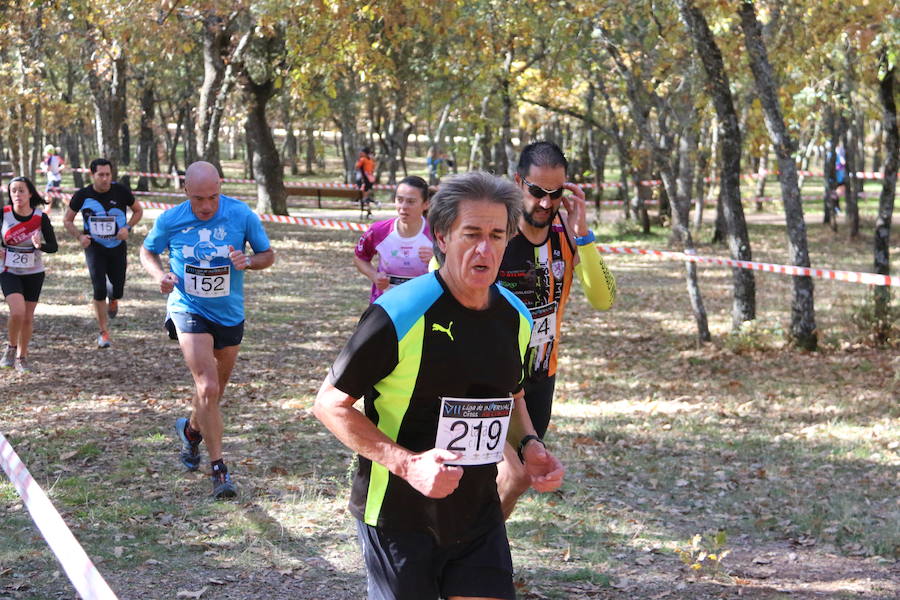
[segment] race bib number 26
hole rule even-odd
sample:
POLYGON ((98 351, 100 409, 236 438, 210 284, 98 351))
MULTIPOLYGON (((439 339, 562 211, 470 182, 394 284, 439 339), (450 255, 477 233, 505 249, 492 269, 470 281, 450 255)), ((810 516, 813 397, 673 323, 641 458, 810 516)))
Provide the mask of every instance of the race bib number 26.
POLYGON ((471 399, 443 397, 442 402, 435 447, 461 453, 462 457, 451 464, 458 465, 480 465, 498 463, 503 457, 503 450, 513 406, 513 398, 471 399))
POLYGON ((7 247, 4 262, 7 267, 16 268, 32 268, 35 264, 35 254, 33 248, 26 248, 22 249, 13 247, 7 247))
POLYGON ((228 296, 230 292, 230 265, 214 267, 202 267, 191 265, 185 265, 184 283, 186 292, 190 295, 198 297, 209 298, 228 296))

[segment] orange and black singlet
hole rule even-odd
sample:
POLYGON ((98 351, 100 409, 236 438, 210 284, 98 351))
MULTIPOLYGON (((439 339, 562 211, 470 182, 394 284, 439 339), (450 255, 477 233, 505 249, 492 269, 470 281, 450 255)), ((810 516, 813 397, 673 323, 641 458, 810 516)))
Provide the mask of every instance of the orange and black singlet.
POLYGON ((573 280, 575 252, 561 219, 558 214, 548 229, 547 239, 539 244, 532 244, 521 231, 508 242, 498 275, 498 282, 522 301, 531 313, 534 323, 525 366, 527 376, 537 375, 554 376, 556 369, 561 323, 573 280))

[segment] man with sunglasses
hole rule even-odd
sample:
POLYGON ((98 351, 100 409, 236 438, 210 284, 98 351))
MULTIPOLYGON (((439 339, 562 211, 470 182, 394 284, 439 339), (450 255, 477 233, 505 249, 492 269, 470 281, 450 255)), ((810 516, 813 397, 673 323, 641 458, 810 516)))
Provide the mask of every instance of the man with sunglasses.
POLYGON ((585 196, 580 187, 566 181, 567 161, 557 144, 541 141, 527 145, 521 153, 514 181, 522 191, 523 211, 518 224, 518 232, 507 245, 498 275, 499 283, 515 294, 531 312, 534 323, 525 362, 525 399, 537 436, 525 436, 516 449, 507 444, 504 459, 498 466, 498 488, 505 517, 510 516, 520 495, 528 489, 529 479, 522 466, 521 457, 526 445, 532 443, 541 444, 549 424, 554 390, 561 322, 574 276, 578 276, 590 304, 601 311, 612 307, 616 292, 615 280, 595 248, 593 232, 587 227, 585 196), (565 208, 565 214, 559 212, 561 206, 565 208))

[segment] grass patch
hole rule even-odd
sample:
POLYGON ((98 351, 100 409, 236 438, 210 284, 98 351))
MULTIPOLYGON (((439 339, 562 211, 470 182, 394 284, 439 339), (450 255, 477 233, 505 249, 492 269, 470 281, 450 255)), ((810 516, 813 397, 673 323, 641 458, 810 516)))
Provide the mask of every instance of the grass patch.
MULTIPOLYGON (((758 273, 758 322, 732 336, 730 271, 706 265, 698 270, 714 342, 698 349, 680 264, 639 257, 608 256, 621 290, 616 308, 603 314, 589 308, 577 283, 564 322, 554 417, 546 442, 567 466, 567 481, 559 493, 525 496, 508 524, 521 598, 653 597, 711 599, 726 595, 717 578, 687 572, 677 554, 699 532, 727 531, 729 554, 722 568, 750 579, 755 556, 772 546, 823 566, 821 572, 849 574, 860 568, 885 581, 876 556, 891 564, 900 558, 900 507, 895 503, 900 436, 896 351, 865 345, 848 317, 869 292, 862 286, 822 282, 815 285, 821 352, 797 353, 782 344, 789 317, 790 278, 758 273)), ((247 285, 247 333, 225 398, 226 458, 241 492, 235 504, 211 502, 205 473, 183 474, 171 426, 185 414, 192 383, 178 351, 160 332, 165 302, 138 266, 137 245, 130 247, 133 268, 113 334, 127 370, 99 374, 71 368, 71 347, 95 353, 81 253, 67 237, 52 258, 38 318, 32 360, 42 373, 39 379, 0 373, 0 421, 18 452, 122 597, 175 597, 178 591, 199 589, 197 573, 224 581, 222 597, 320 598, 327 600, 363 597, 365 584, 354 528, 346 508, 351 456, 309 413, 317 388, 368 302, 368 285, 349 261, 356 234, 266 224, 279 257, 273 269, 253 274, 247 285)), ((0 562, 31 585, 12 597, 64 597, 73 593, 22 508, 12 486, 0 482, 0 562)), ((814 265, 868 270, 869 247, 811 225, 808 236, 814 265)), ((656 227, 645 237, 632 223, 613 224, 604 208, 601 239, 664 249, 670 232, 656 227)), ((754 259, 784 263, 786 248, 783 224, 751 224, 754 259)), ((754 590, 789 584, 776 578, 741 587, 748 598, 772 598, 754 590)), ((0 596, 6 594, 12 575, 0 575, 0 596)), ((723 247, 703 246, 703 254, 728 254, 723 247)), ((694 236, 699 245, 709 238, 708 226, 694 236)), ((862 597, 888 597, 895 589, 881 590, 862 597)))

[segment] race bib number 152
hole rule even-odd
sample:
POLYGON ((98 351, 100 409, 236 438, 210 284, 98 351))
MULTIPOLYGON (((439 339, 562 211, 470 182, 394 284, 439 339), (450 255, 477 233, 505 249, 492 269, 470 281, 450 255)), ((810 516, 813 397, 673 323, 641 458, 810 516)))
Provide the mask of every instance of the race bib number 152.
POLYGON ((503 457, 503 450, 513 406, 513 398, 471 399, 443 397, 442 402, 435 447, 461 453, 462 457, 451 464, 458 465, 480 465, 498 463, 503 457))
POLYGON ((192 296, 207 298, 222 297, 230 295, 230 266, 202 267, 191 265, 185 265, 185 274, 184 279, 185 291, 192 296))

